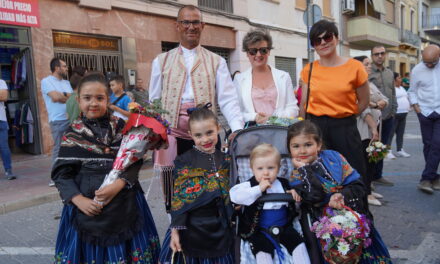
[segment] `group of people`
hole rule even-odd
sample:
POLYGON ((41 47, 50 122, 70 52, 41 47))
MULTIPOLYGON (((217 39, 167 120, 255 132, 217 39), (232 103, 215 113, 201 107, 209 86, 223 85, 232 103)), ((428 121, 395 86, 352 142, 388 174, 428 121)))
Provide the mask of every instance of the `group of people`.
MULTIPOLYGON (((170 215, 171 223, 161 247, 154 222, 138 180, 138 173, 143 161, 136 162, 114 183, 98 190, 105 176, 110 170, 122 137, 123 120, 130 116, 126 106, 132 99, 146 101, 145 90, 134 88, 131 95, 124 92, 124 80, 117 76, 108 82, 101 73, 87 73, 72 86, 63 79, 68 71, 64 61, 55 58, 51 63, 52 75, 41 82, 54 141, 53 164, 51 177, 59 191, 64 204, 56 246, 55 263, 236 263, 235 237, 231 222, 235 209, 233 204, 242 206, 238 230, 239 236, 251 246, 241 257, 242 263, 275 263, 289 257, 289 263, 325 263, 320 244, 310 229, 313 222, 318 219, 326 205, 339 210, 345 205, 367 216, 371 225, 372 245, 363 250, 359 263, 392 263, 388 251, 376 229, 368 207, 379 195, 371 191, 371 182, 388 182, 381 177, 383 164, 369 164, 365 150, 372 140, 387 142, 395 125, 398 143, 402 141, 404 116, 395 124, 397 79, 383 64, 386 52, 382 45, 372 49, 373 67, 366 57, 348 58, 337 55, 338 31, 334 23, 322 20, 314 24, 310 32, 310 41, 320 58, 303 69, 301 99, 297 101, 289 74, 268 65, 268 58, 273 47, 272 39, 266 31, 252 30, 243 38, 243 51, 247 54, 251 68, 232 79, 224 59, 199 45, 204 25, 201 12, 196 6, 186 5, 178 11, 176 25, 180 46, 162 54, 153 60, 148 99, 160 99, 171 127, 168 148, 154 153, 155 171, 161 176, 166 208, 170 215), (237 131, 247 126, 263 124, 271 117, 301 117, 308 119, 290 126, 285 140, 294 168, 293 173, 284 178, 277 178, 280 167, 280 153, 270 144, 255 145, 250 157, 250 164, 254 177, 231 188, 229 176, 230 157, 221 151, 220 128, 216 113, 217 108, 222 112, 233 132, 228 139, 233 139, 237 131), (264 193, 290 193, 296 202, 302 202, 299 209, 286 202, 267 202, 260 206, 255 202, 264 193), (73 97, 79 111, 69 122, 65 103, 73 97), (272 225, 281 227, 275 239, 267 231, 272 225), (301 231, 292 228, 291 221, 299 215, 301 231)), ((419 188, 425 191, 439 187, 439 176, 436 172, 440 158, 439 127, 440 116, 439 91, 431 88, 439 83, 438 48, 429 46, 423 53, 423 62, 414 68, 424 77, 411 77, 410 100, 421 122, 425 158, 427 163, 419 188)), ((401 143, 397 151, 403 151, 401 143)))

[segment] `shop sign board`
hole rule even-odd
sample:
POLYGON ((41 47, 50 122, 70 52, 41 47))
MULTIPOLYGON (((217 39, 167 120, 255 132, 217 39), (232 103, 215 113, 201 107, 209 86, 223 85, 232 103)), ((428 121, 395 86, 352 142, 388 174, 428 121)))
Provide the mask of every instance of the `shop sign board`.
POLYGON ((53 37, 54 47, 60 47, 82 49, 100 50, 115 51, 119 51, 119 44, 118 39, 102 37, 100 36, 92 36, 80 34, 71 33, 63 32, 53 32, 53 37))
POLYGON ((40 27, 40 18, 39 11, 38 0, 0 0, 0 24, 5 24, 22 26, 33 27, 40 27))

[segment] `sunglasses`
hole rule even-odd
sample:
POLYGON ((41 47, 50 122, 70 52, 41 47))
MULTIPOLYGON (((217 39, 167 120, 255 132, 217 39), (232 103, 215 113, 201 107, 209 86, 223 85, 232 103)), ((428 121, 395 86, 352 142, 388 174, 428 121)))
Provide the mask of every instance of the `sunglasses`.
POLYGON ((192 24, 194 28, 199 27, 200 27, 202 23, 200 20, 192 20, 194 21, 186 20, 179 20, 178 22, 185 28, 189 28, 192 24))
POLYGON ((378 56, 384 56, 386 52, 376 52, 378 53, 373 53, 372 55, 377 57, 378 56))
POLYGON ((429 68, 433 68, 439 63, 439 59, 435 60, 437 61, 429 62, 423 62, 425 65, 426 66, 429 68))
POLYGON ((247 51, 248 54, 253 56, 257 54, 259 51, 261 55, 265 55, 269 53, 268 52, 272 49, 268 47, 262 47, 260 48, 248 48, 247 51))
POLYGON ((323 39, 325 43, 331 42, 333 40, 334 36, 334 34, 332 33, 328 33, 326 34, 322 37, 315 37, 317 38, 313 39, 312 44, 313 46, 317 46, 321 45, 323 39))

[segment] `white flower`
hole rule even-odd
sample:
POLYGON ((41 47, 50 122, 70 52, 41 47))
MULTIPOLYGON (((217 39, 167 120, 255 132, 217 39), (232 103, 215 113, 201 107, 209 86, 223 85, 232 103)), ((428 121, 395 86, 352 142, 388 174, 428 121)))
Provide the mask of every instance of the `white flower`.
POLYGON ((379 141, 378 141, 374 143, 374 145, 376 148, 380 148, 385 145, 383 144, 379 141))
POLYGON ((337 215, 331 218, 332 222, 340 224, 344 224, 346 222, 346 218, 344 216, 340 215, 337 215))
POLYGON ((338 246, 338 250, 342 255, 346 255, 350 249, 348 244, 344 242, 339 242, 338 246))
POLYGON ((326 234, 322 235, 322 239, 326 240, 324 239, 330 239, 330 234, 328 233, 324 233, 326 234))
POLYGON ((374 151, 375 148, 372 146, 368 146, 370 147, 367 147, 366 151, 370 153, 373 151, 374 151))

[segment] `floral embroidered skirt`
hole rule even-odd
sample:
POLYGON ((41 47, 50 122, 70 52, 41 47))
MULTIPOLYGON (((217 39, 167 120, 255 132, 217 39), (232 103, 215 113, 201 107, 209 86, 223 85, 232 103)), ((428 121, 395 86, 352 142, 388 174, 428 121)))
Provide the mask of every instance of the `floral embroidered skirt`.
POLYGON ((360 259, 359 264, 391 264, 392 262, 388 250, 379 233, 373 225, 371 228, 370 236, 372 240, 372 244, 368 247, 364 249, 360 259))
POLYGON ((171 248, 169 247, 171 238, 171 233, 169 228, 163 242, 163 246, 160 254, 159 263, 162 264, 235 264, 234 254, 230 253, 224 256, 219 257, 207 258, 200 258, 187 256, 181 253, 176 253, 174 257, 173 263, 171 263, 173 252, 171 248))
POLYGON ((118 245, 105 247, 87 243, 81 240, 78 233, 71 223, 75 206, 71 205, 65 205, 63 209, 58 234, 55 251, 55 264, 130 264, 157 264, 160 251, 160 244, 159 239, 153 219, 147 203, 142 192, 136 193, 136 201, 141 214, 145 220, 142 229, 131 239, 118 245))

